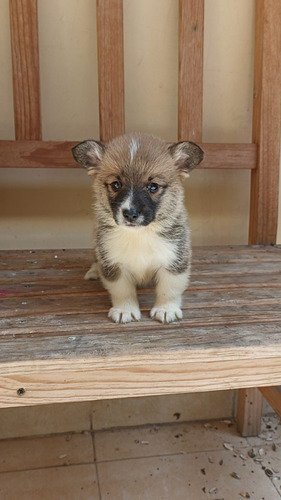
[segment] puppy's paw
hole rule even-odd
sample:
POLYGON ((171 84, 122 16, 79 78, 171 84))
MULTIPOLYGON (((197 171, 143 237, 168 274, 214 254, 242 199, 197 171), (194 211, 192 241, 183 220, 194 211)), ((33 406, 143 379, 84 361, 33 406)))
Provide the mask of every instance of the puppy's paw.
POLYGON ((164 304, 162 305, 153 307, 153 308, 150 313, 151 318, 152 318, 162 323, 169 323, 182 319, 183 315, 182 311, 178 305, 174 304, 164 304))
POLYGON ((98 279, 99 277, 98 267, 98 263, 96 262, 94 262, 91 267, 87 272, 84 277, 85 281, 86 280, 98 279))
POLYGON ((139 321, 141 317, 141 313, 138 307, 136 306, 127 306, 123 308, 113 307, 111 308, 108 314, 108 317, 112 319, 114 322, 119 323, 128 323, 134 321, 139 321))

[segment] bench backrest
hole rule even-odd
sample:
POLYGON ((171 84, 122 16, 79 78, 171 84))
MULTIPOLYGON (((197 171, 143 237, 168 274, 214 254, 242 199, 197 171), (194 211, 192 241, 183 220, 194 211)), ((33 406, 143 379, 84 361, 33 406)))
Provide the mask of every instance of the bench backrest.
MULTIPOLYGON (((242 168, 251 169, 251 184, 249 238, 249 244, 271 244, 276 242, 277 225, 281 124, 281 2, 274 0, 256 0, 255 31, 255 47, 252 140, 252 144, 202 144, 203 61, 204 13, 204 0, 179 0, 179 67, 178 90, 178 138, 195 141, 201 144, 205 152, 205 158, 199 168, 242 168)), ((0 167, 77 167, 70 154, 74 142, 42 141, 38 39, 37 0, 10 0, 10 13, 15 125, 15 141, 0 141, 0 167)), ((100 140, 106 141, 125 132, 124 93, 123 18, 123 0, 97 0, 97 21, 100 140)))

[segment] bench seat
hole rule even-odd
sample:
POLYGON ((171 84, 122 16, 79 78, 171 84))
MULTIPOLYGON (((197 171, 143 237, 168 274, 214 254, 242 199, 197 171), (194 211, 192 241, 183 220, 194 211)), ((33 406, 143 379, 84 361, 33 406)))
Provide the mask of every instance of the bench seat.
POLYGON ((111 301, 99 281, 86 281, 82 278, 92 262, 92 250, 0 251, 0 407, 21 406, 115 398, 281 385, 281 246, 231 246, 226 247, 202 247, 194 249, 191 283, 183 298, 184 319, 178 323, 163 325, 150 319, 149 312, 154 300, 154 293, 152 288, 139 289, 139 296, 142 313, 142 321, 128 324, 114 324, 106 317, 111 301))

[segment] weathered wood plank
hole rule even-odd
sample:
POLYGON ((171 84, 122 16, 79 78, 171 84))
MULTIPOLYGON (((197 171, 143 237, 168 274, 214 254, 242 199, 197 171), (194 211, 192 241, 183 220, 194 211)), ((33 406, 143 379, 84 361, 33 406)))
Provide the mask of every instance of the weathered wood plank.
MULTIPOLYGON (((0 361, 6 363, 22 360, 33 362, 41 359, 50 360, 54 359, 97 358, 102 362, 102 358, 110 357, 118 363, 118 356, 132 357, 137 356, 143 357, 143 364, 149 355, 173 357, 179 352, 191 358, 196 351, 198 359, 201 349, 204 359, 209 354, 211 360, 214 353, 223 358, 228 353, 238 353, 242 356, 249 356, 253 349, 253 356, 272 357, 279 357, 281 349, 280 342, 280 321, 268 324, 261 323, 258 329, 256 324, 224 325, 209 326, 205 328, 200 325, 182 329, 180 325, 165 325, 155 322, 143 321, 137 328, 135 324, 116 324, 106 321, 100 325, 99 329, 91 325, 91 314, 82 318, 80 324, 69 318, 70 329, 66 323, 59 324, 55 316, 46 317, 40 328, 32 329, 29 333, 24 331, 14 339, 8 335, 1 338, 0 361)), ((238 372, 242 366, 237 365, 238 372)), ((105 365, 108 359, 104 359, 105 365)))
MULTIPOLYGON (((57 249, 55 250, 0 250, 0 270, 7 270, 14 271, 27 269, 31 271, 37 269, 62 269, 66 268, 71 269, 83 269, 92 263, 93 253, 93 249, 69 249, 65 250, 57 249)), ((238 263, 239 264, 254 262, 258 263, 275 262, 280 262, 281 245, 267 246, 262 245, 242 246, 205 246, 193 248, 192 263, 199 270, 201 266, 211 266, 214 264, 238 263)))
POLYGON ((38 36, 37 15, 37 0, 10 0, 10 24, 13 74, 14 107, 15 125, 15 135, 17 140, 40 140, 42 135, 41 126, 40 87, 39 62, 38 36))
MULTIPOLYGON (((15 290, 13 294, 2 295, 0 312, 0 337, 3 331, 4 323, 11 318, 18 318, 21 322, 25 318, 24 324, 28 322, 28 317, 32 323, 32 315, 40 316, 44 314, 72 314, 76 315, 95 314, 106 311, 110 303, 108 292, 99 285, 99 289, 82 291, 77 287, 74 292, 67 293, 67 286, 60 295, 36 293, 31 285, 28 289, 29 293, 25 295, 21 295, 21 289, 15 290), (1 322, 2 317, 5 322, 1 322)), ((245 314, 245 307, 247 307, 247 313, 257 314, 256 320, 268 310, 272 311, 272 316, 269 320, 273 319, 274 314, 281 314, 278 308, 281 303, 281 288, 263 289, 247 287, 241 290, 231 290, 227 289, 195 292, 188 289, 183 296, 183 308, 189 320, 199 317, 209 316, 212 318, 245 314)), ((141 308, 144 312, 152 307, 154 299, 153 289, 141 289, 138 294, 141 308)), ((93 322, 97 321, 93 316, 93 322)))
POLYGON ((277 230, 278 204, 279 169, 280 159, 281 117, 281 33, 280 29, 281 21, 281 2, 273 0, 257 0, 256 7, 255 61, 254 78, 253 132, 253 140, 259 148, 257 169, 252 172, 251 185, 249 243, 275 243, 277 230))
POLYGON ((280 257, 281 245, 277 245, 263 246, 265 245, 239 246, 211 246, 195 247, 193 252, 192 261, 198 266, 202 261, 203 265, 217 263, 247 263, 252 261, 259 262, 280 261, 280 257))
MULTIPOLYGON (((83 273, 77 273, 76 277, 68 279, 62 275, 54 275, 52 279, 42 276, 39 281, 34 280, 34 276, 24 273, 17 273, 17 277, 3 280, 0 289, 0 298, 10 298, 17 297, 23 299, 32 296, 36 297, 45 296, 58 298, 63 296, 104 295, 106 294, 98 281, 85 282, 83 279, 83 273)), ((212 292, 216 294, 233 291, 237 294, 247 293, 249 289, 266 293, 268 289, 273 295, 281 288, 281 274, 270 273, 266 275, 262 274, 258 274, 234 276, 230 275, 226 276, 222 275, 205 275, 201 277, 194 275, 188 288, 187 292, 188 296, 192 293, 212 292)), ((153 289, 143 289, 139 288, 138 293, 143 294, 153 293, 153 289)))
MULTIPOLYGON (((44 324, 48 325, 48 334, 56 334, 61 326, 66 330, 77 324, 82 329, 85 322, 89 322, 92 333, 97 332, 105 325, 109 323, 107 315, 110 305, 109 297, 96 297, 92 300, 88 298, 72 300, 68 298, 66 302, 62 297, 55 300, 45 299, 30 299, 23 302, 15 301, 7 301, 5 307, 6 315, 0 317, 0 326, 1 330, 0 337, 8 335, 11 330, 14 337, 18 333, 22 336, 24 327, 27 334, 38 331, 44 324)), ((214 307, 210 304, 206 307, 197 303, 197 307, 191 306, 186 301, 183 307, 183 318, 181 322, 174 325, 176 332, 180 329, 185 330, 192 328, 203 328, 207 334, 208 327, 219 326, 246 325, 258 324, 260 329, 262 324, 281 322, 281 313, 280 309, 281 299, 265 303, 259 302, 235 304, 228 303, 226 307, 222 304, 214 307)), ((152 307, 154 302, 153 297, 144 296, 145 300, 141 300, 142 324, 130 325, 136 329, 149 328, 156 331, 160 325, 164 331, 164 326, 153 323, 149 316, 149 311, 152 307)), ((114 325, 110 324, 111 329, 114 330, 114 325)))
POLYGON ((124 133, 125 127, 124 94, 124 65, 123 42, 123 4, 122 0, 97 0, 97 27, 98 49, 98 71, 99 93, 99 109, 100 131, 100 140, 106 141, 124 133))
MULTIPOLYGON (((74 160, 72 156, 71 149, 80 141, 75 141, 0 141, 0 167, 11 168, 81 168, 74 160)), ((215 144, 205 143, 200 145, 205 152, 204 159, 198 168, 232 169, 252 169, 256 168, 257 148, 255 144, 215 144)))
MULTIPOLYGON (((260 261, 248 261, 250 262, 234 263, 219 263, 207 264, 205 265, 202 263, 198 265, 195 262, 192 267, 192 278, 194 281, 198 278, 204 278, 204 276, 217 276, 222 275, 223 279, 229 275, 235 274, 239 279, 239 276, 245 277, 254 275, 262 275, 269 276, 271 273, 275 275, 277 274, 281 275, 281 267, 280 262, 276 261, 258 262, 260 261)), ((31 267, 30 269, 16 270, 14 269, 12 273, 4 268, 0 271, 2 280, 12 281, 17 282, 17 280, 30 279, 35 275, 38 279, 56 280, 60 277, 66 280, 81 276, 83 272, 87 270, 87 262, 85 266, 69 268, 61 267, 53 267, 53 266, 41 268, 31 267)))
MULTIPOLYGON (((221 347, 225 345, 225 338, 230 328, 240 327, 241 340, 248 337, 243 333, 243 329, 247 332, 248 327, 254 327, 258 330, 264 330, 265 326, 271 327, 280 337, 280 328, 281 318, 276 305, 272 315, 268 314, 269 306, 259 313, 257 308, 253 310, 244 306, 244 310, 239 314, 239 309, 223 310, 215 309, 213 314, 212 309, 204 310, 184 310, 184 317, 181 323, 170 326, 152 322, 149 317, 148 310, 142 310, 142 325, 112 325, 107 318, 108 307, 100 305, 98 309, 88 307, 88 314, 83 311, 79 314, 74 310, 65 314, 57 312, 33 316, 33 311, 30 312, 30 316, 24 316, 0 320, 1 328, 1 344, 3 349, 5 341, 10 340, 12 352, 6 351, 5 355, 16 356, 18 346, 17 342, 19 338, 25 338, 25 349, 27 349, 31 338, 50 337, 76 335, 81 338, 84 334, 99 335, 101 330, 108 333, 107 342, 112 342, 110 334, 121 332, 130 334, 129 343, 135 340, 134 332, 141 333, 145 342, 145 334, 156 335, 156 334, 165 335, 173 333, 169 348, 174 349, 180 335, 185 336, 186 340, 197 332, 204 337, 207 345, 201 348, 208 348, 210 330, 220 328, 222 336, 220 340, 221 347), (279 323, 279 332, 277 326, 279 323)), ((46 359, 48 352, 40 351, 38 353, 34 352, 33 356, 39 356, 46 359)), ((163 349, 163 339, 159 339, 159 349, 163 349)))
POLYGON ((189 140, 198 142, 202 142, 202 123, 203 101, 203 45, 204 23, 204 0, 179 0, 179 69, 178 92, 178 136, 179 140, 189 140))

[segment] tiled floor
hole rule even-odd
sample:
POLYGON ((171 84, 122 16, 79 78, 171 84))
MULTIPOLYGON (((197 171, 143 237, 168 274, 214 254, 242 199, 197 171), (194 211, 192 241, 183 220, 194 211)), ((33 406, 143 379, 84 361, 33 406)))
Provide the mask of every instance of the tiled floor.
POLYGON ((181 423, 168 425, 139 427, 77 434, 62 434, 53 436, 0 441, 0 500, 168 500, 233 500, 237 499, 268 500, 281 500, 281 424, 276 416, 264 418, 261 435, 257 438, 242 439, 230 421, 219 421, 203 423, 181 423))

